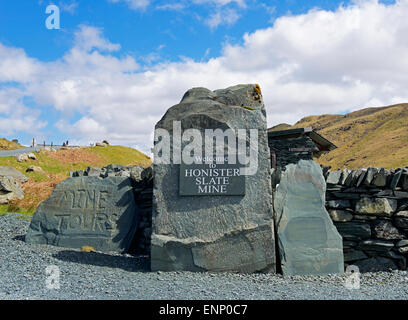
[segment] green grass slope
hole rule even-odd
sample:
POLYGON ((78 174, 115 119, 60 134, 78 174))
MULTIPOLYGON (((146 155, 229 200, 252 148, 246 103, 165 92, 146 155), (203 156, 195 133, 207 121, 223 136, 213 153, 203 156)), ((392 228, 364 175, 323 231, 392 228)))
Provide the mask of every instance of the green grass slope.
POLYGON ((15 201, 6 205, 0 205, 0 214, 8 212, 17 212, 32 215, 40 202, 46 199, 50 194, 54 186, 59 182, 69 177, 69 172, 72 171, 85 169, 89 166, 102 167, 110 164, 133 165, 150 166, 151 160, 149 157, 135 149, 122 146, 110 146, 106 147, 91 147, 53 151, 47 151, 43 150, 39 153, 36 153, 37 159, 24 162, 19 162, 13 157, 0 158, 0 166, 11 166, 23 173, 29 178, 28 182, 23 184, 23 189, 25 196, 23 200, 15 201), (25 172, 30 165, 40 166, 44 172, 25 172))

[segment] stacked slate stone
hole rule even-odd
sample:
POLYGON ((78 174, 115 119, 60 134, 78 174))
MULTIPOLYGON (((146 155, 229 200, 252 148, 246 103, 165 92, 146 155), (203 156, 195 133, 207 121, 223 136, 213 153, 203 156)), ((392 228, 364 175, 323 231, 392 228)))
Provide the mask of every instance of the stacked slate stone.
POLYGON ((129 252, 130 253, 145 255, 150 255, 152 224, 152 208, 153 186, 153 167, 144 168, 138 167, 139 170, 132 169, 131 174, 132 180, 134 184, 135 200, 141 211, 141 216, 139 224, 129 252))
POLYGON ((277 185, 279 184, 282 173, 285 169, 288 164, 295 164, 302 160, 313 160, 313 152, 310 151, 298 152, 291 151, 291 149, 302 148, 306 148, 313 149, 317 148, 315 144, 311 138, 305 135, 297 138, 280 139, 279 137, 274 138, 268 137, 268 144, 271 151, 275 152, 276 156, 276 168, 272 168, 271 174, 272 188, 275 191, 277 185))
POLYGON ((352 264, 358 266, 362 272, 369 271, 386 271, 392 269, 406 269, 406 259, 408 255, 408 167, 404 168, 387 170, 383 168, 373 168, 354 170, 344 169, 330 172, 329 167, 322 167, 327 184, 326 195, 326 207, 336 227, 343 238, 344 258, 346 264, 352 264))
POLYGON ((70 177, 93 176, 103 178, 116 176, 123 177, 131 177, 135 197, 135 201, 140 211, 140 220, 128 253, 131 253, 145 255, 150 255, 151 236, 152 214, 153 177, 153 166, 146 168, 139 166, 126 166, 114 164, 111 164, 102 168, 92 167, 82 170, 70 172, 70 177))

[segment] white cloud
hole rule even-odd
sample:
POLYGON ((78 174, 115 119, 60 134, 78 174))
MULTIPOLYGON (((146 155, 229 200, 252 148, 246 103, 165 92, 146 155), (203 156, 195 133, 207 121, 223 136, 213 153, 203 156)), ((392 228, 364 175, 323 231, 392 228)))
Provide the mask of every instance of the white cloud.
POLYGON ((120 2, 124 2, 128 5, 130 9, 135 10, 143 10, 147 8, 150 4, 153 1, 149 0, 109 0, 109 2, 116 3, 120 2))
MULTIPOLYGON (((273 26, 245 35, 243 45, 226 45, 221 56, 205 62, 196 61, 187 58, 179 62, 163 63, 142 70, 135 59, 129 56, 117 57, 111 53, 121 48, 103 37, 100 29, 84 26, 79 29, 73 48, 57 61, 44 63, 28 57, 23 50, 0 45, 0 81, 17 81, 21 89, 2 87, 3 96, 14 97, 20 105, 22 120, 30 109, 22 104, 21 95, 31 97, 39 105, 51 105, 64 112, 79 112, 83 115, 74 123, 68 116, 64 121, 58 121, 57 127, 75 140, 87 143, 107 138, 110 142, 136 146, 147 152, 151 145, 151 134, 155 124, 171 106, 179 102, 184 92, 190 88, 200 86, 216 89, 242 83, 260 83, 266 106, 269 125, 285 122, 292 123, 307 115, 342 112, 368 106, 407 102, 408 72, 408 1, 404 0, 392 5, 384 5, 370 0, 346 7, 341 7, 334 12, 319 10, 314 10, 302 15, 282 17, 276 20, 273 26)), ((29 119, 16 123, 19 118, 14 117, 13 127, 37 123, 29 119)), ((0 113, 5 112, 8 104, 0 99, 0 113)))
POLYGON ((214 29, 221 25, 232 25, 236 23, 236 22, 240 17, 240 16, 236 11, 236 10, 229 8, 225 8, 227 9, 219 9, 208 17, 205 21, 206 24, 212 29, 214 29))
POLYGON ((76 1, 70 2, 69 3, 64 1, 60 1, 59 4, 59 8, 60 6, 63 12, 65 12, 63 11, 70 13, 70 14, 74 14, 78 6, 78 3, 76 1))

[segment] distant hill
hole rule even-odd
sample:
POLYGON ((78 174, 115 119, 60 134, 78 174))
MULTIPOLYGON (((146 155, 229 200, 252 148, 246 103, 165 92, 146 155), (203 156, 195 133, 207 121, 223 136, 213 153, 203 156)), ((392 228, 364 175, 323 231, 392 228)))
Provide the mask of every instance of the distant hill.
POLYGON ((132 148, 121 146, 110 146, 106 147, 86 147, 75 149, 52 151, 43 150, 35 154, 38 159, 24 162, 19 162, 13 157, 0 157, 0 166, 10 166, 15 168, 26 175, 30 180, 22 185, 25 196, 23 200, 19 200, 7 205, 0 205, 0 213, 11 212, 18 212, 32 215, 40 202, 46 199, 50 194, 54 186, 59 182, 69 177, 69 172, 73 171, 86 169, 88 166, 101 167, 111 164, 149 166, 152 160, 146 155, 132 148), (30 165, 38 166, 42 168, 45 172, 25 172, 30 165))
POLYGON ((23 147, 19 144, 12 141, 8 141, 8 140, 4 138, 0 138, 0 150, 13 150, 22 148, 23 147))
POLYGON ((332 166, 332 168, 349 168, 353 169, 360 168, 375 167, 396 168, 408 166, 408 104, 404 103, 390 106, 373 108, 367 108, 343 115, 331 115, 309 116, 302 119, 292 126, 284 124, 273 127, 277 130, 284 130, 293 128, 312 127, 319 133, 335 144, 338 148, 315 160, 319 163, 332 166))

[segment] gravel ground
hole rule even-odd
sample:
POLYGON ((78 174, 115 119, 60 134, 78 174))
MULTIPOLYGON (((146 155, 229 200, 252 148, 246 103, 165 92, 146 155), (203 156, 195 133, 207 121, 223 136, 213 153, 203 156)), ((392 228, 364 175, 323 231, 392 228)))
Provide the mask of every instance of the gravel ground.
POLYGON ((246 299, 295 299, 299 300, 310 299, 339 299, 343 300, 360 299, 408 299, 408 273, 404 271, 366 273, 361 275, 361 289, 348 290, 345 286, 345 277, 340 275, 322 276, 303 276, 285 277, 274 274, 256 274, 246 275, 225 273, 149 272, 149 262, 146 257, 115 254, 87 253, 72 249, 55 247, 46 245, 33 245, 24 243, 24 237, 30 222, 21 218, 25 217, 15 214, 0 216, 0 300, 51 299, 75 300, 120 299, 225 299, 229 300, 246 299), (46 287, 46 268, 51 265, 58 266, 60 271, 60 288, 51 290, 46 287))

